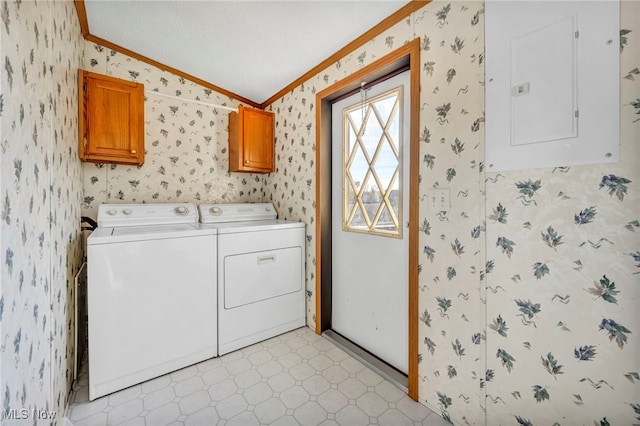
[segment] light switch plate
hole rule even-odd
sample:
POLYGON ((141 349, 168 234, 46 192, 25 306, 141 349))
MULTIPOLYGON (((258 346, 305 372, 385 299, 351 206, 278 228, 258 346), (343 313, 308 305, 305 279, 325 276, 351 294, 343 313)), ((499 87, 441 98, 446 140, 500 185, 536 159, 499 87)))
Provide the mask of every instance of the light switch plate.
POLYGON ((433 211, 443 211, 448 212, 450 208, 450 188, 438 188, 434 189, 427 190, 428 204, 429 208, 433 211))

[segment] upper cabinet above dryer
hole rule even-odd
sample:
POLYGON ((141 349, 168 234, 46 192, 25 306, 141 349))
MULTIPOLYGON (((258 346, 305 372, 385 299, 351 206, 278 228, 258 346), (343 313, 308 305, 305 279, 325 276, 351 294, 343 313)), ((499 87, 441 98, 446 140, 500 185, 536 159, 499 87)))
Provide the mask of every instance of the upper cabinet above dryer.
POLYGON ((274 150, 274 114, 270 112, 239 106, 238 111, 229 113, 229 172, 236 172, 267 173, 275 171, 274 150))
POLYGON ((132 82, 89 72, 79 69, 79 156, 82 160, 92 162, 140 165, 144 164, 144 84, 132 82))

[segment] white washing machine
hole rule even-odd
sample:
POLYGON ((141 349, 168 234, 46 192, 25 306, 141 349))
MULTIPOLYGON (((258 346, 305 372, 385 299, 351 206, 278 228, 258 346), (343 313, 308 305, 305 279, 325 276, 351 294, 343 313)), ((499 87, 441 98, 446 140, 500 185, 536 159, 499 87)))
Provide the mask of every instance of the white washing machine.
POLYGON ((196 205, 187 203, 182 204, 161 203, 157 204, 104 204, 99 206, 98 227, 87 239, 88 283, 89 373, 89 396, 90 400, 181 368, 217 355, 217 266, 210 256, 217 251, 216 228, 204 229, 199 226, 196 205))
POLYGON ((205 229, 218 229, 218 351, 221 355, 305 325, 305 300, 304 277, 305 245, 305 223, 277 219, 276 211, 271 203, 253 204, 203 204, 199 206, 201 227, 205 229))

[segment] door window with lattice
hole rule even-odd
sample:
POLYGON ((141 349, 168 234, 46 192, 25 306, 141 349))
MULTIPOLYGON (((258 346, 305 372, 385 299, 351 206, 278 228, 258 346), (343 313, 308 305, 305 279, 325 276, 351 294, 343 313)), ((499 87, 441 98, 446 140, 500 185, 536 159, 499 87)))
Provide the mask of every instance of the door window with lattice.
POLYGON ((343 116, 344 143, 343 148, 343 229, 347 231, 362 232, 395 237, 402 237, 402 195, 401 191, 402 173, 402 147, 400 130, 402 97, 402 86, 370 99, 365 99, 352 107, 344 109, 343 116))

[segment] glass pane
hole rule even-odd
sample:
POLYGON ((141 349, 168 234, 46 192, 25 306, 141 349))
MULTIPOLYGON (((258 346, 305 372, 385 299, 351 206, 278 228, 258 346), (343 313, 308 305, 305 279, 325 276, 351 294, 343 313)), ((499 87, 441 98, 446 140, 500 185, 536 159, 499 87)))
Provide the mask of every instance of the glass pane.
POLYGON ((355 127, 356 133, 359 133, 362 124, 362 120, 365 112, 361 107, 361 105, 356 105, 353 110, 348 111, 348 114, 350 119, 353 124, 353 127, 355 127))
POLYGON ((357 141, 357 136, 352 125, 348 125, 348 149, 347 154, 349 157, 352 153, 354 148, 357 141))
POLYGON ((358 207, 358 209, 350 224, 349 224, 351 227, 368 229, 368 227, 367 223, 364 218, 360 209, 358 207))
POLYGON ((378 156, 377 156, 373 165, 374 170, 380 181, 382 186, 381 190, 386 191, 399 165, 399 159, 389 145, 385 138, 382 143, 378 156))
POLYGON ((369 158, 373 158, 382 135, 383 130, 376 116, 372 112, 367 119, 365 132, 362 136, 363 143, 369 156, 369 158))
POLYGON ((395 217, 397 218, 399 217, 400 195, 399 186, 399 182, 397 178, 391 186, 388 197, 389 204, 393 210, 395 217))
POLYGON ((358 103, 349 109, 345 109, 343 126, 349 126, 345 136, 344 148, 347 153, 344 165, 345 169, 343 222, 346 230, 400 236, 399 224, 401 221, 399 215, 401 202, 400 185, 400 125, 399 102, 401 90, 395 89, 383 95, 367 100, 365 110, 358 103))
POLYGON ((355 155, 352 163, 348 168, 348 172, 356 187, 359 190, 364 182, 365 177, 369 169, 369 165, 361 150, 359 146, 357 146, 355 155))
POLYGON ((354 188, 355 182, 348 178, 346 183, 345 181, 345 185, 347 185, 347 195, 346 199, 347 207, 346 215, 350 215, 356 202, 356 191, 355 193, 354 188))
POLYGON ((398 98, 397 92, 391 96, 376 102, 375 107, 378 111, 383 122, 385 125, 389 121, 389 117, 398 98))
POLYGON ((369 179, 368 183, 362 195, 362 201, 364 205, 368 219, 372 221, 376 214, 381 203, 383 198, 376 184, 374 179, 369 179))
POLYGON ((376 229, 387 232, 392 232, 397 230, 396 224, 392 218, 386 205, 385 205, 380 216, 376 225, 376 229))
POLYGON ((399 115, 395 114, 391 123, 387 129, 387 131, 393 142, 393 145, 397 151, 400 143, 400 122, 399 115))

